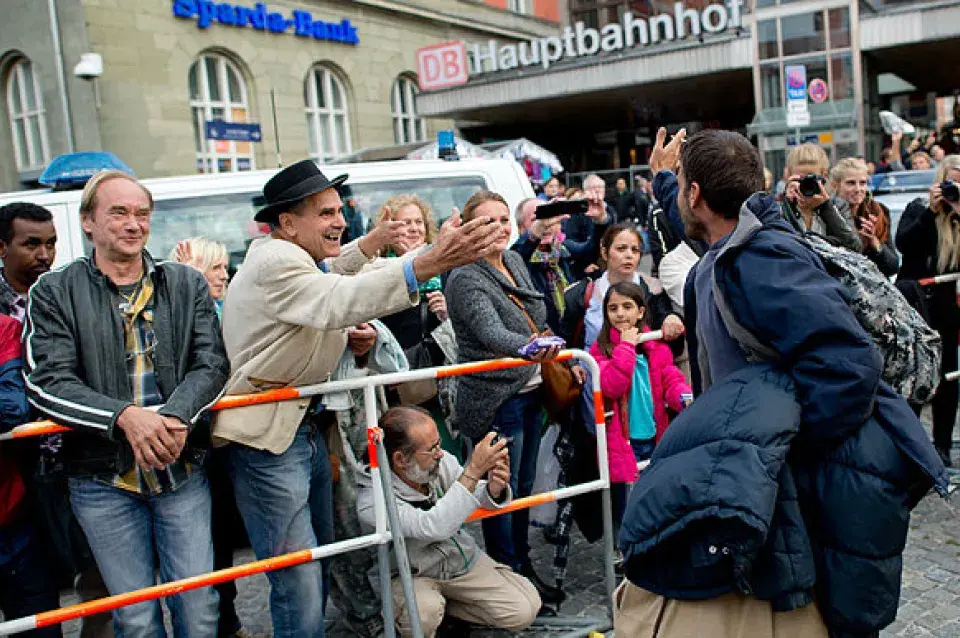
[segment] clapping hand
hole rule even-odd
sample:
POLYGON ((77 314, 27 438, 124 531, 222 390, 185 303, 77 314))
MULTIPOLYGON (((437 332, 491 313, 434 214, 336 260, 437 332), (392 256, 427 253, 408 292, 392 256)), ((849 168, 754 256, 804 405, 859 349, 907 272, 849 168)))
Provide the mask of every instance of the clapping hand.
POLYGON ((681 146, 686 136, 686 132, 685 128, 679 130, 674 136, 669 143, 664 144, 667 133, 666 128, 660 127, 658 130, 649 161, 650 169, 654 175, 663 170, 669 170, 676 173, 679 161, 681 146))

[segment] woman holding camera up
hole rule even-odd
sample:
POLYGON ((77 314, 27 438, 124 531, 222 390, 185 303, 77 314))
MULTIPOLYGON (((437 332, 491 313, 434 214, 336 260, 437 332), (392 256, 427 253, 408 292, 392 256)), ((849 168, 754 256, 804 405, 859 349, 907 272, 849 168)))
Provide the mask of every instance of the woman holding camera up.
POLYGON ((787 173, 789 177, 781 204, 784 218, 799 231, 809 231, 822 236, 836 244, 854 252, 863 253, 862 243, 855 230, 855 225, 847 202, 837 197, 831 197, 824 187, 829 166, 829 160, 824 150, 815 144, 805 143, 793 148, 787 158, 787 173))
POLYGON ((863 254, 876 264, 881 273, 889 277, 896 275, 899 269, 899 260, 893 245, 889 210, 881 203, 873 200, 867 187, 869 177, 866 163, 860 158, 843 158, 829 172, 831 191, 838 197, 847 202, 851 211, 855 227, 863 246, 863 254))
MULTIPOLYGON (((896 245, 903 259, 898 280, 915 280, 960 271, 960 155, 948 155, 938 166, 935 183, 930 189, 929 202, 919 198, 907 206, 900 220, 896 236, 896 245)), ((931 326, 941 334, 943 346, 941 370, 946 373, 958 369, 958 331, 960 327, 960 309, 957 304, 956 288, 955 284, 936 284, 925 289, 931 326)), ((950 451, 960 392, 957 381, 944 381, 940 383, 932 402, 934 444, 946 466, 951 466, 950 451)))

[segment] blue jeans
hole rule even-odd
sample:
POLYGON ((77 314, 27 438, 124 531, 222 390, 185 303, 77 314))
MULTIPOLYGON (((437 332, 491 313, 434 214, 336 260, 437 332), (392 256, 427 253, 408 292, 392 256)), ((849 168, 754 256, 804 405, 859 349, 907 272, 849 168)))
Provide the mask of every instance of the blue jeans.
MULTIPOLYGON (((237 503, 257 559, 263 559, 334 542, 332 472, 325 440, 311 425, 300 425, 291 447, 279 455, 237 444, 229 445, 229 469, 234 485, 237 503)), ((317 561, 268 573, 271 589, 270 599, 274 638, 322 638, 324 634, 324 602, 329 588, 325 586, 325 571, 317 561)))
MULTIPOLYGON (((31 525, 21 520, 0 529, 0 606, 6 619, 10 620, 57 609, 60 605, 59 594, 43 553, 49 554, 49 550, 43 550, 31 525)), ((60 638, 61 630, 59 625, 22 633, 25 638, 60 638)))
MULTIPOLYGON (((213 571, 213 552, 211 536, 211 497, 203 470, 197 470, 176 491, 145 497, 89 479, 70 478, 69 482, 71 506, 85 534, 109 592, 114 595, 154 585, 158 555, 161 581, 169 582, 213 571)), ((174 637, 209 638, 216 635, 218 618, 218 596, 213 588, 205 587, 169 597, 166 601, 171 612, 174 637)), ((159 600, 119 608, 114 613, 115 638, 166 637, 159 600)))
MULTIPOLYGON (((495 414, 491 429, 505 436, 513 436, 514 440, 510 447, 511 488, 515 498, 530 496, 535 478, 543 418, 539 392, 533 391, 514 396, 501 406, 495 414)), ((487 553, 496 561, 509 566, 517 572, 529 559, 528 529, 529 525, 529 508, 510 513, 483 519, 482 526, 487 553)))

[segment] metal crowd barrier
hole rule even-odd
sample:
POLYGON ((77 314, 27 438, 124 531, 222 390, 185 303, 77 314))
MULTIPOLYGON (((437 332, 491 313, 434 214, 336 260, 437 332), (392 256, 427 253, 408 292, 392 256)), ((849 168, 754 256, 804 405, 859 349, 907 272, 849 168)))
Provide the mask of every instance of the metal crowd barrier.
MULTIPOLYGON (((290 567, 368 547, 377 546, 385 636, 395 637, 395 628, 388 542, 393 541, 399 575, 414 636, 423 637, 403 535, 390 532, 397 527, 398 518, 389 463, 383 468, 380 463, 387 458, 375 409, 367 409, 368 450, 374 487, 375 531, 371 534, 298 551, 192 577, 20 618, 0 622, 0 635, 9 635, 53 625, 134 604, 153 600, 251 575, 290 567)), ((577 360, 591 372, 593 400, 595 408, 599 479, 582 484, 517 499, 499 510, 478 509, 467 519, 473 521, 595 491, 602 491, 606 601, 609 618, 595 623, 574 622, 577 628, 573 635, 585 636, 594 631, 604 631, 612 626, 612 604, 615 585, 613 528, 604 413, 599 368, 592 356, 581 350, 563 350, 554 361, 577 360)), ((365 406, 376 406, 376 387, 426 379, 437 379, 537 364, 528 360, 507 358, 336 381, 294 388, 284 388, 251 395, 226 396, 210 409, 219 410, 303 398, 362 388, 365 406)), ((0 438, 8 440, 71 430, 48 421, 21 425, 0 438)), ((542 626, 553 627, 564 624, 560 619, 544 619, 542 626)), ((660 338, 660 332, 650 332, 640 337, 644 341, 660 338)))
MULTIPOLYGON (((948 283, 960 281, 960 273, 948 273, 918 280, 919 285, 926 286, 948 283)), ((960 370, 945 373, 943 378, 947 381, 954 381, 960 378, 960 370)), ((960 303, 960 298, 958 298, 958 303, 960 303)))

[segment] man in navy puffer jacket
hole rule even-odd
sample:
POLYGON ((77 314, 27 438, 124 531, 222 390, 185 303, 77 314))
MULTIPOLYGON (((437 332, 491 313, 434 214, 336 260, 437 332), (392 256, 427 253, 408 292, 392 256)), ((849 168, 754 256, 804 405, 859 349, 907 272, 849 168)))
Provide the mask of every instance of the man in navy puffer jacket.
POLYGON ((842 288, 782 222, 774 199, 753 193, 764 186, 759 155, 742 135, 708 130, 692 137, 683 147, 678 174, 678 202, 687 236, 708 241, 711 247, 688 277, 685 306, 691 361, 696 361, 701 397, 671 425, 633 491, 620 536, 629 581, 618 590, 617 634, 642 636, 701 635, 728 637, 826 636, 859 638, 874 636, 895 618, 909 511, 933 484, 945 491, 945 472, 907 404, 880 381, 881 356, 846 305, 842 288), (717 304, 729 311, 725 320, 717 304))

